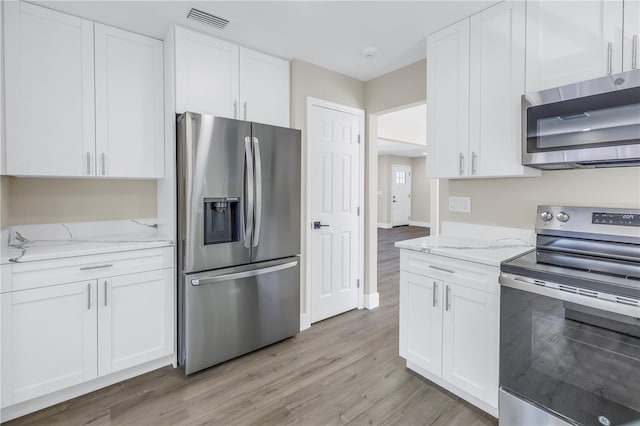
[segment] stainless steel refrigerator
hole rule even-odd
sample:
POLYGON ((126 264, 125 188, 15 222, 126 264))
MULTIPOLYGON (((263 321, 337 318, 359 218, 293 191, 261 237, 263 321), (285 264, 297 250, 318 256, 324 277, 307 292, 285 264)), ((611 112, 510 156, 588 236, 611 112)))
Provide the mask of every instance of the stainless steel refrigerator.
POLYGON ((301 195, 300 178, 301 152, 300 131, 296 130, 187 112, 177 118, 178 272, 178 361, 187 375, 294 335, 299 331, 300 311, 300 213, 301 195))

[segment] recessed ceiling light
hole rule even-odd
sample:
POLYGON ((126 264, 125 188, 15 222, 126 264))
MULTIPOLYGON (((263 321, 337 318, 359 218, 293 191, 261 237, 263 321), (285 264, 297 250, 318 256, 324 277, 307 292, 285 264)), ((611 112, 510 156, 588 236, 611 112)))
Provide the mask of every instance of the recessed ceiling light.
POLYGON ((365 47, 361 52, 362 56, 367 57, 367 58, 372 57, 376 54, 378 50, 376 47, 370 46, 369 47, 365 47))

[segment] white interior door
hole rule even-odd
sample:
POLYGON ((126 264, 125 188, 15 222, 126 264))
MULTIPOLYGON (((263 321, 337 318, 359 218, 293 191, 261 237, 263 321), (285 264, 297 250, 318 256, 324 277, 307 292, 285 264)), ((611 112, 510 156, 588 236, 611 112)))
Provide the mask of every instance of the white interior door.
POLYGON ((391 178, 391 194, 392 226, 396 226, 409 225, 411 218, 411 166, 403 165, 392 165, 391 178))
POLYGON ((349 112, 309 103, 307 143, 308 149, 309 179, 308 183, 310 240, 308 256, 309 284, 311 295, 311 322, 316 322, 358 307, 362 231, 360 226, 359 207, 362 193, 361 186, 361 146, 358 140, 361 130, 361 116, 354 112, 349 112))

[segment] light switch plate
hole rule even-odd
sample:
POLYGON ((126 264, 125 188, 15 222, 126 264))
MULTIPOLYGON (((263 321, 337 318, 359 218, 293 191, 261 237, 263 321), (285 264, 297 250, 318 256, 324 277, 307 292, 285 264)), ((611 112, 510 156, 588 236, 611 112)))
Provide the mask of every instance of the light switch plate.
POLYGON ((470 213, 471 211, 471 197, 463 196, 449 196, 449 212, 470 213))

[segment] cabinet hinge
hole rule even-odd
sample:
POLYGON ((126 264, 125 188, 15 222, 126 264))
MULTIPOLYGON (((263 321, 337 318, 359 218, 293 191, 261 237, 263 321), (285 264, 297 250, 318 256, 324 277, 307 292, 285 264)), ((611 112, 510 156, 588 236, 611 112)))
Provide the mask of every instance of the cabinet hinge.
POLYGON ((357 137, 357 143, 360 144, 361 142, 361 137, 359 134, 357 137))
POLYGON ((360 288, 360 279, 357 279, 357 288, 360 288))
POLYGON ((360 216, 360 208, 358 205, 357 210, 357 216, 360 216))

